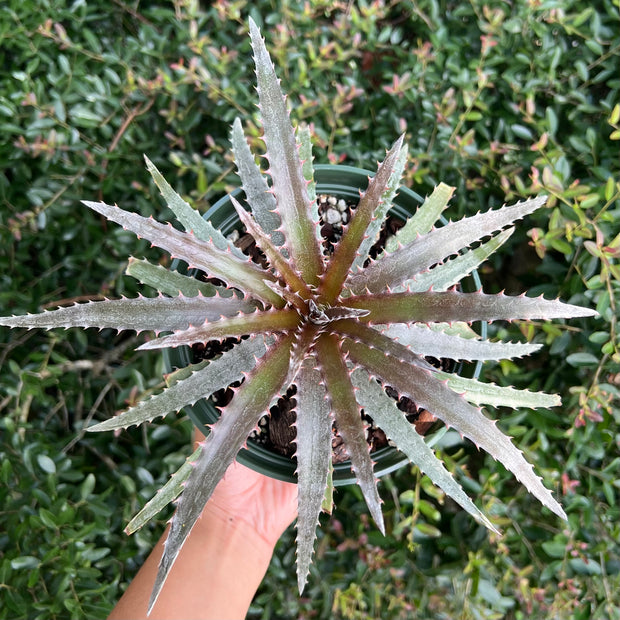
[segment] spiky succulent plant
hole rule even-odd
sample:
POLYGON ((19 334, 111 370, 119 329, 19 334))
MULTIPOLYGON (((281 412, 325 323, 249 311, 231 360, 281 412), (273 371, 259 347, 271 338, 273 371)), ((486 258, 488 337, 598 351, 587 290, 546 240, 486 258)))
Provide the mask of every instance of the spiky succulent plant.
POLYGON ((245 336, 238 344, 155 395, 115 417, 91 427, 91 431, 122 429, 175 412, 236 382, 241 383, 204 442, 164 488, 127 527, 132 532, 183 491, 172 522, 151 600, 151 609, 176 557, 219 480, 271 405, 294 384, 298 497, 297 543, 298 583, 301 592, 307 579, 319 515, 330 488, 331 444, 334 427, 345 443, 355 476, 378 528, 384 528, 372 459, 366 439, 363 411, 411 461, 482 524, 495 528, 471 501, 386 392, 387 385, 438 417, 502 463, 550 510, 565 519, 564 511, 512 442, 482 412, 478 405, 541 407, 558 406, 559 397, 496 386, 442 372, 426 361, 426 356, 459 360, 495 360, 532 354, 539 345, 483 341, 467 325, 477 321, 594 316, 595 311, 546 299, 462 292, 455 286, 512 235, 512 224, 545 204, 544 196, 434 227, 453 190, 442 183, 376 258, 368 258, 398 187, 407 156, 402 136, 396 141, 370 181, 332 253, 325 251, 320 232, 308 131, 294 131, 278 80, 257 26, 250 20, 250 26, 270 183, 254 161, 238 120, 233 124, 232 145, 250 213, 230 197, 241 222, 269 261, 266 269, 251 261, 175 192, 148 159, 146 167, 186 232, 97 201, 83 204, 226 285, 217 286, 132 258, 127 272, 159 291, 159 296, 78 304, 38 314, 0 319, 0 325, 25 328, 92 327, 154 332, 159 336, 140 346, 146 350, 245 336))

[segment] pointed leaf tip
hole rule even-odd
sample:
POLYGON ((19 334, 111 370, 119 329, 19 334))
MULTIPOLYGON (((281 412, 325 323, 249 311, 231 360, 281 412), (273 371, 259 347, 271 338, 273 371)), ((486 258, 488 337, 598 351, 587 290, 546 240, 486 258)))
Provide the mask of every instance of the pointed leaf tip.
POLYGON ((304 175, 294 131, 283 94, 272 61, 256 26, 250 23, 250 31, 254 56, 262 124, 264 129, 263 140, 266 146, 265 156, 269 164, 269 172, 272 182, 271 187, 281 221, 281 230, 287 244, 286 248, 304 280, 313 287, 318 285, 320 275, 323 271, 323 259, 317 231, 317 223, 312 219, 313 209, 308 193, 308 186, 304 175))
POLYGON ((304 359, 295 381, 298 386, 296 398, 297 402, 296 412, 304 412, 296 419, 297 437, 298 493, 297 545, 297 571, 298 587, 301 594, 306 583, 310 568, 319 516, 329 482, 329 472, 331 468, 331 422, 330 411, 326 398, 325 386, 322 384, 320 372, 316 370, 314 356, 304 359))

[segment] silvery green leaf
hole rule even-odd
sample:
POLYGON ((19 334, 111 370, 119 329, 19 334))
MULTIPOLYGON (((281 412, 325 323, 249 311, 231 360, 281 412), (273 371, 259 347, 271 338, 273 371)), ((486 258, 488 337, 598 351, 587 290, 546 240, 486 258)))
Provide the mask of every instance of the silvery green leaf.
POLYGON ((463 377, 451 373, 437 372, 438 378, 445 380, 449 388, 462 395, 467 401, 477 405, 490 405, 496 407, 504 406, 513 408, 526 407, 534 409, 561 406, 561 400, 559 395, 540 392, 532 392, 525 390, 520 390, 507 386, 501 386, 463 377))
POLYGON ((193 208, 171 187, 151 161, 145 156, 146 165, 168 206, 174 213, 177 219, 183 226, 188 233, 192 233, 199 239, 207 243, 211 243, 220 250, 232 253, 243 261, 248 260, 246 256, 217 229, 209 222, 203 218, 199 212, 193 208))
MULTIPOLYGON (((424 292, 431 289, 437 292, 445 291, 461 282, 467 276, 476 269, 512 235, 514 228, 509 228, 494 236, 488 241, 475 248, 435 266, 430 270, 420 273, 413 279, 407 280, 402 286, 402 290, 408 290, 412 292, 424 292)), ((401 290, 397 286, 393 292, 401 290)))
POLYGON ((311 207, 295 137, 284 98, 272 63, 259 30, 254 21, 250 18, 250 33, 255 62, 260 109, 264 132, 264 139, 267 149, 265 156, 269 162, 269 172, 272 182, 272 190, 276 200, 277 210, 280 216, 287 250, 304 279, 309 285, 317 286, 323 269, 323 260, 317 232, 318 222, 311 219, 311 207))
MULTIPOLYGON (((308 195, 311 205, 311 219, 315 222, 319 222, 318 204, 316 201, 316 185, 314 177, 314 172, 311 136, 309 127, 305 122, 298 127, 297 134, 297 139, 299 147, 299 154, 302 165, 302 172, 307 184, 308 195)), ((322 241, 322 236, 319 240, 322 241)))
POLYGON ((178 231, 171 226, 162 224, 152 219, 141 216, 101 202, 81 201, 88 207, 136 234, 180 259, 212 276, 218 277, 229 284, 265 302, 278 306, 282 305, 282 299, 266 284, 266 280, 274 280, 273 276, 261 269, 247 258, 241 259, 229 252, 225 252, 210 244, 201 242, 195 235, 178 231))
POLYGON ((193 468, 193 464, 197 459, 201 452, 202 448, 198 447, 180 468, 173 474, 168 482, 164 486, 159 489, 154 497, 146 503, 144 507, 133 517, 125 529, 125 533, 129 535, 134 533, 140 529, 170 503, 176 499, 182 492, 186 481, 189 477, 193 468))
POLYGON ((153 264, 144 259, 130 257, 125 273, 131 276, 140 282, 168 296, 176 296, 181 294, 187 297, 194 297, 200 295, 209 297, 218 293, 229 298, 233 293, 228 289, 211 284, 166 268, 160 265, 153 264))
POLYGON ((445 323, 428 323, 424 325, 430 329, 448 334, 457 336, 468 339, 480 339, 480 335, 473 329, 469 323, 456 321, 455 322, 445 323))
POLYGON ((432 330, 422 325, 399 323, 393 323, 382 331, 385 335, 398 341, 408 347, 417 354, 434 357, 438 359, 444 358, 456 360, 493 360, 510 359, 532 354, 543 346, 539 344, 494 342, 468 339, 432 330))
POLYGON ((264 340, 260 335, 243 341, 185 379, 178 381, 164 391, 143 401, 119 415, 88 428, 88 431, 97 432, 120 429, 141 424, 180 410, 187 405, 192 405, 202 398, 207 398, 216 390, 227 387, 232 383, 239 380, 256 365, 256 358, 264 355, 266 349, 264 340))
POLYGON ((304 360, 295 381, 297 386, 296 401, 296 449, 298 488, 297 553, 297 572, 299 592, 302 592, 306 582, 312 557, 318 519, 327 488, 331 461, 332 420, 330 413, 326 389, 322 381, 320 372, 314 368, 315 362, 314 357, 309 357, 304 360))
POLYGON ((263 230, 271 239, 275 246, 282 246, 284 242, 284 236, 278 229, 281 224, 276 208, 276 201, 270 190, 265 177, 256 163, 245 138, 240 120, 236 117, 232 126, 231 139, 232 148, 238 172, 247 201, 251 208, 254 217, 263 230))
POLYGON ((201 446, 201 453, 193 464, 193 470, 188 478, 170 527, 149 603, 148 614, 152 610, 172 567, 211 494, 251 432, 257 425, 259 420, 280 393, 288 371, 289 352, 292 341, 291 336, 277 341, 237 390, 231 402, 223 409, 222 414, 201 446))
POLYGON ((395 400, 390 398, 376 381, 370 378, 367 372, 362 369, 356 369, 352 374, 352 381, 357 390, 358 401, 364 408, 366 413, 372 418, 374 423, 381 428, 388 438, 396 442, 400 451, 450 497, 457 502, 478 521, 491 530, 497 533, 496 529, 488 519, 473 503, 443 464, 436 456, 421 436, 417 432, 414 425, 407 421, 403 413, 397 408, 395 400))
POLYGON ((418 236, 430 232, 438 220, 442 212, 446 207, 454 192, 455 188, 441 182, 426 199, 416 212, 395 235, 389 238, 386 243, 385 249, 388 253, 393 252, 397 249, 399 245, 406 245, 415 240, 418 236))
POLYGON ((547 198, 543 196, 496 210, 492 210, 445 225, 417 238, 390 254, 384 255, 361 272, 352 274, 345 283, 352 294, 359 294, 367 290, 372 293, 379 293, 389 288, 394 288, 414 276, 441 262, 487 236, 510 225, 515 221, 543 206, 547 198))
POLYGON ((417 406, 425 409, 469 439, 479 448, 483 449, 500 462, 544 505, 561 518, 566 519, 566 513, 534 472, 532 465, 525 460, 522 453, 499 428, 478 409, 469 404, 463 397, 450 389, 434 370, 429 370, 405 363, 376 349, 372 349, 360 343, 347 341, 345 349, 353 363, 363 366, 372 375, 391 386, 402 396, 406 396, 415 402, 417 406))
POLYGON ((0 317, 0 325, 11 327, 40 328, 45 329, 79 327, 111 328, 116 330, 153 331, 157 332, 186 329, 192 324, 201 324, 206 320, 216 320, 223 316, 234 315, 240 312, 252 312, 256 307, 256 303, 251 300, 245 300, 235 297, 229 298, 196 296, 188 298, 178 294, 177 298, 160 296, 153 298, 140 297, 133 299, 106 300, 76 304, 37 314, 9 317, 0 317))

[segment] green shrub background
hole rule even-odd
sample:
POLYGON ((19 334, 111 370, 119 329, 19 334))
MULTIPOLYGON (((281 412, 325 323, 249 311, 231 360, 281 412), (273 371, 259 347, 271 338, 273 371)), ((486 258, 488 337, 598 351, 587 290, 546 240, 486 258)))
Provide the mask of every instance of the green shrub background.
MULTIPOLYGON (((480 270, 485 289, 516 294, 526 290, 598 308, 601 318, 566 323, 491 325, 494 335, 546 342, 544 352, 520 362, 485 366, 485 380, 563 394, 563 406, 552 411, 492 411, 561 499, 570 519, 564 524, 541 508, 499 464, 458 438, 440 448, 443 458, 504 533, 493 539, 415 471, 407 467, 381 481, 388 533, 384 539, 369 522, 358 488, 339 489, 335 514, 324 518, 311 577, 303 597, 296 595, 293 528, 284 535, 248 617, 257 618, 620 618, 620 441, 618 305, 620 301, 620 25, 618 0, 527 1, 269 1, 6 0, 0 10, 0 313, 37 312, 59 300, 80 301, 137 294, 136 284, 122 274, 129 254, 165 262, 169 259, 80 205, 80 199, 105 200, 156 217, 169 217, 144 168, 142 154, 147 154, 176 188, 203 212, 236 183, 228 142, 229 125, 239 115, 252 142, 260 135, 246 22, 250 14, 262 27, 296 121, 309 123, 315 139, 315 162, 351 163, 371 170, 400 132, 406 131, 411 156, 405 183, 424 195, 440 180, 458 187, 449 215, 453 218, 543 192, 551 196, 547 208, 529 218, 501 252, 480 270)), ((128 539, 122 527, 189 454, 191 426, 183 417, 115 436, 83 436, 90 419, 102 419, 161 386, 163 366, 157 354, 135 354, 136 337, 107 331, 32 333, 4 330, 0 331, 0 619, 105 618, 161 533, 170 512, 128 539)))

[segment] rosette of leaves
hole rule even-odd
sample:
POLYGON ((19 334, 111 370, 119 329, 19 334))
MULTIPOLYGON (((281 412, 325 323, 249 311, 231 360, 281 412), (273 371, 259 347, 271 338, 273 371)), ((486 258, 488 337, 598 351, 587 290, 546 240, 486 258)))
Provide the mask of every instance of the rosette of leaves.
POLYGON ((171 526, 151 599, 153 605, 180 550, 215 487, 260 420, 291 385, 295 384, 296 448, 298 495, 297 544, 298 584, 301 592, 307 579, 320 511, 331 506, 331 444, 334 427, 345 443, 355 476, 378 528, 384 530, 379 494, 365 433, 368 416, 404 454, 478 521, 495 531, 493 524, 482 514, 386 392, 387 385, 424 408, 500 461, 552 512, 565 519, 565 513, 522 454, 481 410, 479 405, 549 407, 561 404, 557 396, 502 387, 445 373, 426 362, 426 356, 459 360, 496 360, 532 354, 540 345, 481 341, 468 325, 477 321, 594 316, 592 310, 554 300, 462 292, 455 286, 512 235, 512 224, 545 204, 544 196, 434 227, 453 190, 442 183, 374 259, 369 257, 400 181, 407 155, 402 136, 394 143, 363 193, 334 251, 328 254, 322 240, 314 186, 309 133, 294 129, 271 61, 256 24, 250 22, 268 170, 263 175, 247 145, 238 120, 233 124, 232 145, 250 213, 231 198, 241 222, 268 260, 266 269, 251 261, 185 201, 168 184, 149 160, 146 166, 185 231, 101 202, 83 204, 224 284, 217 286, 132 258, 127 272, 160 292, 158 296, 84 303, 35 314, 0 319, 0 325, 25 328, 90 327, 156 332, 157 337, 140 346, 144 349, 171 347, 239 337, 237 345, 213 359, 196 365, 162 392, 93 427, 89 431, 117 430, 163 417, 236 382, 240 383, 208 436, 180 470, 127 527, 131 533, 182 492, 171 526))

